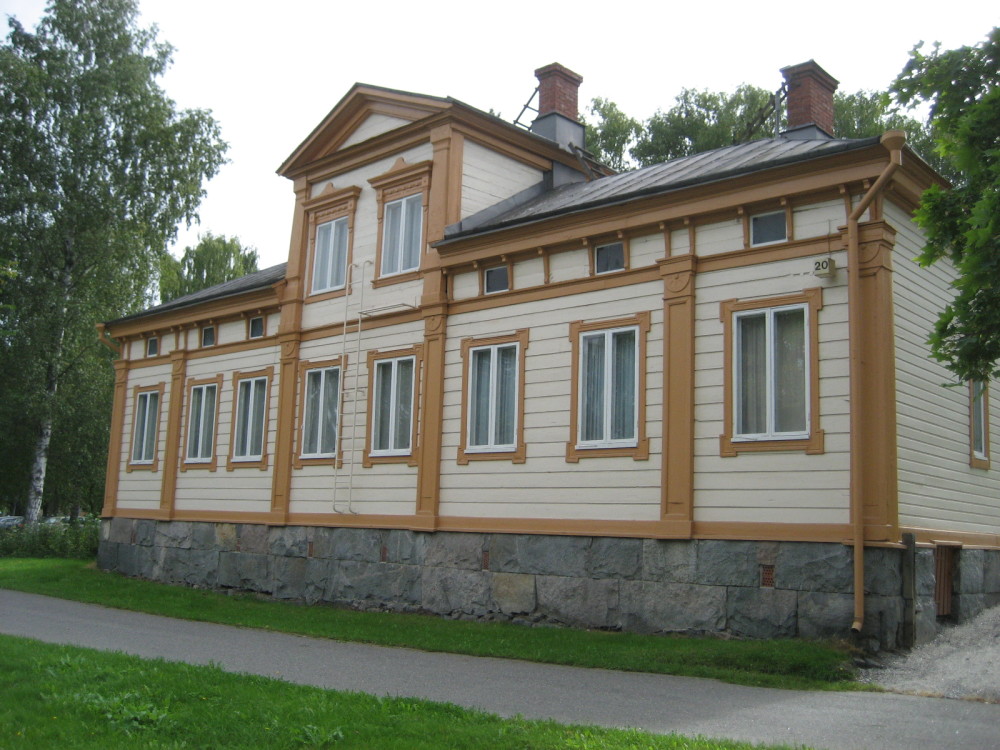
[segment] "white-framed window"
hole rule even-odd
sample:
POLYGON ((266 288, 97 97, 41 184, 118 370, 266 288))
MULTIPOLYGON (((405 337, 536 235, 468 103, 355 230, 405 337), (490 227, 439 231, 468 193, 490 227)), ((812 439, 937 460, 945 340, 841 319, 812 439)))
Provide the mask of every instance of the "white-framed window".
POLYGON ((323 458, 336 455, 337 446, 338 418, 340 385, 340 368, 335 366, 308 370, 305 375, 304 412, 301 457, 306 458, 323 458))
POLYGON ((785 211, 772 212, 750 216, 750 224, 751 246, 763 245, 787 241, 786 215, 785 211))
POLYGON ((248 338, 253 339, 263 337, 265 333, 264 316, 255 316, 249 320, 248 327, 248 338))
POLYGON ((201 347, 207 347, 214 346, 216 342, 216 330, 214 326, 204 326, 201 330, 201 347))
POLYGON ((989 424, 988 391, 986 384, 982 381, 970 381, 971 441, 971 456, 973 466, 979 468, 989 468, 989 424))
POLYGON ((339 289, 345 287, 349 230, 348 217, 344 216, 318 225, 315 231, 315 241, 314 264, 312 280, 312 294, 339 289))
POLYGON ((135 464, 153 464, 155 460, 156 442, 159 419, 159 391, 139 391, 135 398, 134 405, 135 411, 131 462, 135 464))
POLYGON ((470 349, 468 408, 468 430, 466 452, 512 451, 516 449, 518 402, 518 368, 519 346, 518 342, 511 342, 470 349))
POLYGON ((599 245, 594 248, 594 270, 595 274, 601 274, 624 270, 625 268, 625 256, 624 243, 620 242, 608 243, 610 244, 599 245))
POLYGON ((733 354, 734 391, 733 440, 762 440, 799 439, 808 437, 810 421, 810 357, 807 324, 808 304, 793 305, 734 312, 735 344, 733 354))
POLYGON ((411 451, 416 360, 414 355, 396 358, 375 360, 371 443, 370 455, 375 456, 391 456, 408 455, 411 451))
POLYGON ((262 461, 264 447, 265 435, 268 377, 262 376, 242 379, 238 381, 236 414, 233 449, 233 461, 262 461))
POLYGON ((483 289, 485 294, 490 294, 507 291, 509 290, 509 270, 507 265, 501 265, 484 269, 483 276, 483 289))
POLYGON ((150 357, 157 356, 159 352, 158 337, 153 336, 146 339, 145 344, 145 356, 150 357))
POLYGON ((187 443, 187 461, 202 463, 211 461, 213 457, 215 441, 215 420, 218 391, 217 385, 213 383, 196 385, 191 388, 188 438, 187 443))
POLYGON ((423 213, 423 195, 418 193, 385 204, 380 276, 388 276, 413 270, 419 268, 422 237, 423 213))
POLYGON ((639 373, 638 326, 586 332, 580 334, 578 448, 600 448, 631 447, 637 444, 639 373))

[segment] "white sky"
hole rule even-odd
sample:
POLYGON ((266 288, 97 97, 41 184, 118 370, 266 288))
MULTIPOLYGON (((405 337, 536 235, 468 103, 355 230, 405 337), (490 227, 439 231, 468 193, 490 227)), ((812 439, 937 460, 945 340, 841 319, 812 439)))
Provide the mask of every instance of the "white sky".
MULTIPOLYGON (((782 67, 813 59, 840 81, 841 90, 884 89, 905 64, 910 49, 919 41, 940 41, 945 49, 980 42, 1000 20, 995 0, 910 1, 907 5, 881 1, 835 0, 825 3, 667 2, 618 4, 511 0, 492 3, 446 0, 425 2, 318 0, 140 0, 143 25, 157 24, 160 38, 175 46, 174 65, 160 83, 181 108, 211 108, 230 146, 228 163, 208 185, 199 227, 181 231, 174 253, 196 243, 198 230, 239 237, 244 244, 257 247, 263 268, 286 260, 293 207, 291 184, 274 171, 356 81, 457 99, 512 121, 535 88, 534 69, 557 61, 582 75, 581 109, 596 95, 614 100, 631 117, 646 118, 659 108, 668 108, 682 87, 729 92, 742 82, 777 90, 782 67)), ((37 25, 45 0, 0 0, 0 16, 15 15, 28 29, 37 25)))

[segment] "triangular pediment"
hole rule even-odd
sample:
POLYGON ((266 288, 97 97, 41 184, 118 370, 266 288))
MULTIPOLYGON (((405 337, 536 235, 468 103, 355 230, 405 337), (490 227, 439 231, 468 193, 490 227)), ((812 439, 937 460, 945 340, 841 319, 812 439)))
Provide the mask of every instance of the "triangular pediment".
POLYGON ((439 113, 449 108, 453 102, 448 99, 416 94, 362 84, 355 84, 305 140, 295 149, 278 170, 279 174, 290 176, 310 164, 334 153, 413 122, 439 113))

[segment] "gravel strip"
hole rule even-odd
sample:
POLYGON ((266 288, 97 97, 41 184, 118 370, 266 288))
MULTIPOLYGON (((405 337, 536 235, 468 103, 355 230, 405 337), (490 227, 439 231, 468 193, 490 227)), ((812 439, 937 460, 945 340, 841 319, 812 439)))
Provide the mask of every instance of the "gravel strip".
POLYGON ((977 700, 1000 704, 1000 607, 992 607, 965 624, 945 628, 932 642, 916 648, 909 653, 890 656, 884 660, 885 669, 862 669, 860 680, 879 685, 894 692, 977 700))

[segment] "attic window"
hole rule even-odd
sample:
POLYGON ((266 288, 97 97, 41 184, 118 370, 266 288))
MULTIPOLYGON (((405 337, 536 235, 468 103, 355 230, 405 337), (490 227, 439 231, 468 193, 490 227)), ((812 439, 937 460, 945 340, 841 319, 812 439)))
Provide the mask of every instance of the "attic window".
POLYGON ((145 353, 147 357, 152 357, 158 355, 158 338, 154 336, 146 339, 145 353))
POLYGON ((263 316, 258 316, 250 319, 248 325, 248 338, 252 339, 264 337, 264 320, 263 316))
POLYGON ((783 211, 769 213, 752 216, 750 220, 751 230, 751 246, 757 246, 787 241, 786 213, 783 211))
POLYGON ((498 266, 484 269, 484 281, 483 285, 485 294, 491 294, 501 292, 508 291, 509 287, 509 274, 507 265, 498 266))
POLYGON ((215 330, 215 326, 206 326, 201 329, 201 347, 207 347, 214 346, 216 342, 215 330))
POLYGON ((624 270, 625 268, 625 256, 624 245, 621 241, 608 244, 596 246, 594 250, 594 270, 596 274, 601 274, 624 270))

